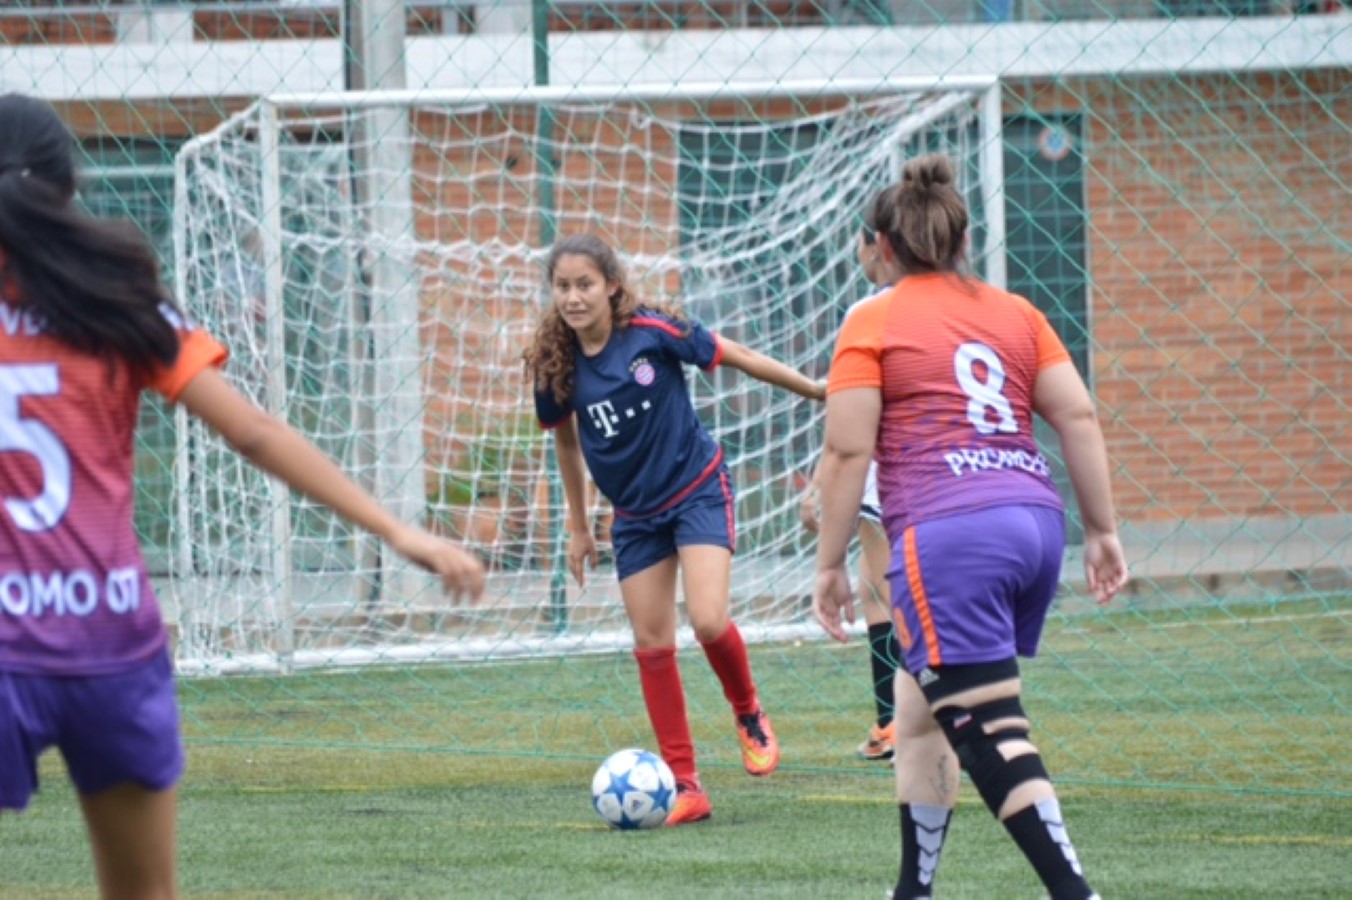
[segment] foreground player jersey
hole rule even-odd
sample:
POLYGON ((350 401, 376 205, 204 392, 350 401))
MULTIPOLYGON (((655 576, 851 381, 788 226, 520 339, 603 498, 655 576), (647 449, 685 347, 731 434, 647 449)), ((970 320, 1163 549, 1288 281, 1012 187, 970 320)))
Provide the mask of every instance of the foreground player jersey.
POLYGON ((17 305, 0 301, 0 670, 43 674, 92 675, 122 671, 162 650, 167 638, 133 526, 133 449, 141 389, 150 388, 173 400, 203 368, 224 363, 226 351, 205 333, 185 325, 168 306, 164 314, 180 329, 181 347, 175 363, 140 381, 123 365, 76 352, 44 334, 41 320, 17 305))
POLYGON ((1046 459, 1037 449, 1032 428, 1032 395, 1039 370, 1069 361, 1069 355, 1043 315, 1024 299, 979 282, 941 274, 905 277, 896 287, 862 303, 849 314, 839 336, 828 382, 828 394, 852 388, 880 388, 882 408, 875 456, 885 524, 890 535, 900 535, 908 525, 935 518, 1009 503, 1061 507, 1061 500, 1051 480, 1046 459))
POLYGON ((679 321, 657 313, 641 310, 626 328, 615 330, 601 353, 589 358, 576 347, 574 389, 569 405, 560 405, 550 391, 535 391, 536 412, 543 427, 553 428, 576 412, 581 448, 594 481, 620 515, 646 516, 675 504, 718 469, 723 452, 697 419, 686 385, 683 363, 709 371, 718 366, 722 353, 717 336, 695 321, 679 321))

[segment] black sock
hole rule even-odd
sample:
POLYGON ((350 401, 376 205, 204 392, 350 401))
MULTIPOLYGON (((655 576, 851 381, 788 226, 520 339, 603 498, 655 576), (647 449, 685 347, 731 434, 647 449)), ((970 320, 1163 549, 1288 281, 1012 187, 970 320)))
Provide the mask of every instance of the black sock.
POLYGON ((932 897, 934 880, 952 811, 942 807, 919 804, 901 804, 900 809, 901 831, 901 867, 897 885, 893 894, 893 900, 928 900, 932 897))
POLYGON ((1088 900, 1095 894, 1084 879, 1076 854, 1064 825, 1058 801, 1054 797, 1031 805, 1003 821, 1004 826, 1032 865, 1047 889, 1052 900, 1088 900))
POLYGON ((878 727, 885 727, 893 721, 894 707, 894 680, 900 656, 900 650, 893 626, 889 621, 868 626, 871 667, 878 727))

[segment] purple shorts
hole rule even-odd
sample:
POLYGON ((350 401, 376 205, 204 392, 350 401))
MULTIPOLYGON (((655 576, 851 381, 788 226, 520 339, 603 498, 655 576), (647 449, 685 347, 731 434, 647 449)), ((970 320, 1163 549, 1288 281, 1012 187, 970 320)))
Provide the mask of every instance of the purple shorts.
POLYGON ((174 786, 182 772, 184 761, 172 667, 167 651, 125 673, 85 677, 66 677, 0 672, 0 809, 23 810, 38 788, 37 759, 48 747, 56 746, 64 758, 72 781, 80 794, 94 794, 129 781, 156 792, 174 786))
POLYGON ((1003 506, 932 520, 908 528, 893 545, 889 580, 895 621, 909 671, 914 674, 926 667, 992 662, 1036 654, 1043 626, 1059 582, 1065 539, 1064 515, 1060 510, 1038 506, 1003 506))

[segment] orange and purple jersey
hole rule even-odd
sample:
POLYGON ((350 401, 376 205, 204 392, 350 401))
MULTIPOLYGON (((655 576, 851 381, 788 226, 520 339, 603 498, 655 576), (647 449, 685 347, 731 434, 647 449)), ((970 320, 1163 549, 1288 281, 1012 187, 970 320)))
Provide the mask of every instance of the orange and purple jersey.
POLYGON ((829 376, 828 394, 859 387, 881 390, 882 407, 875 453, 884 524, 895 540, 910 525, 935 518, 1009 504, 1062 507, 1061 499, 1050 478, 1048 463, 1034 441, 1032 417, 1033 388, 1040 370, 1069 360, 1069 355, 1043 314, 1024 299, 977 281, 941 273, 906 277, 891 290, 864 301, 848 315, 839 336, 829 376))
POLYGON ((151 389, 172 400, 206 367, 223 365, 227 353, 212 337, 186 323, 167 305, 163 312, 179 330, 181 347, 174 363, 139 378, 122 362, 80 353, 46 335, 42 320, 22 305, 0 301, 0 670, 42 674, 95 675, 126 670, 164 648, 167 638, 133 525, 133 453, 141 390, 151 389))

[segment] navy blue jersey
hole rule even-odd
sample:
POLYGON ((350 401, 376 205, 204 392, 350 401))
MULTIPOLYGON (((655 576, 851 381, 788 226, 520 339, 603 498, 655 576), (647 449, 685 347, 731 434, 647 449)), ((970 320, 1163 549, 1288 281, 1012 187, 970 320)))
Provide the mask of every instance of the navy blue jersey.
POLYGON ((576 412, 581 448, 594 482, 620 515, 645 516, 671 507, 716 471, 722 460, 722 450, 697 419, 685 382, 683 364, 695 365, 707 371, 717 366, 723 353, 717 336, 693 320, 684 322, 641 309, 626 328, 615 330, 601 353, 589 358, 576 347, 574 389, 569 405, 560 405, 549 390, 534 392, 537 415, 544 428, 556 427, 576 412))

